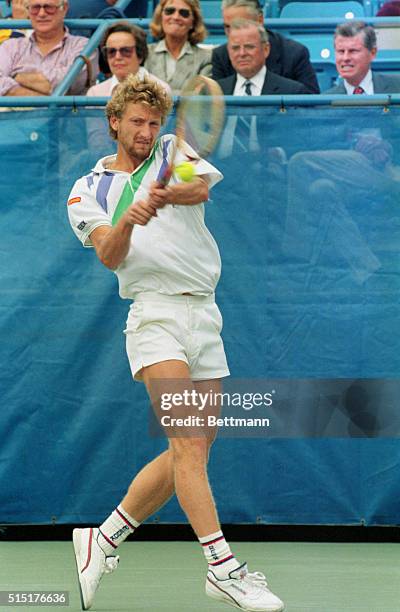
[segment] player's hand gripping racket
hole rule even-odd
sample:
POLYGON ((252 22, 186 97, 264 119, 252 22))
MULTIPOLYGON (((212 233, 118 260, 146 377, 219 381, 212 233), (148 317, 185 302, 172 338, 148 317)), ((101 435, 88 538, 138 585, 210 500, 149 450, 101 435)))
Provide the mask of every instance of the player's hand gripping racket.
POLYGON ((176 113, 176 137, 171 144, 170 159, 169 164, 159 180, 160 184, 166 185, 173 174, 178 153, 182 148, 183 142, 187 142, 195 151, 200 158, 207 157, 213 150, 218 142, 224 120, 224 100, 223 93, 219 85, 211 79, 201 75, 197 75, 188 81, 182 90, 179 98, 176 113))

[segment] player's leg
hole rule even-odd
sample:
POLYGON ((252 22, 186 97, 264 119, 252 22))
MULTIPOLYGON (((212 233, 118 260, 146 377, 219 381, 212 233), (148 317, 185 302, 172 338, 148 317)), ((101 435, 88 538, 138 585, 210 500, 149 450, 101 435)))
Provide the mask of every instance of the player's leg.
MULTIPOLYGON (((214 430, 190 425, 176 428, 169 427, 165 434, 169 436, 170 446, 170 455, 174 488, 181 506, 185 512, 195 532, 201 536, 219 527, 215 506, 207 476, 207 465, 209 448, 212 440, 215 436, 214 430)), ((155 411, 159 419, 164 414, 159 405, 160 397, 165 394, 171 395, 171 391, 178 396, 184 397, 186 392, 188 399, 195 388, 195 384, 191 381, 189 367, 185 362, 178 360, 168 360, 144 368, 142 375, 155 411)), ((196 413, 196 408, 186 404, 182 407, 172 407, 168 411, 168 415, 171 419, 196 413)), ((219 381, 210 381, 209 387, 219 388, 219 381)))
MULTIPOLYGON (((96 590, 104 573, 108 573, 116 568, 119 559, 115 555, 117 547, 145 520, 165 504, 175 492, 173 451, 171 447, 143 468, 134 479, 121 503, 102 524, 99 528, 74 529, 74 544, 81 594, 82 609, 87 609, 91 607, 96 590)), ((157 376, 161 378, 166 376, 178 378, 182 377, 187 378, 187 366, 182 370, 181 361, 169 361, 166 369, 159 365, 157 376)), ((209 449, 216 432, 212 431, 206 441, 206 461, 209 449)))
POLYGON ((174 493, 173 464, 170 448, 142 468, 132 481, 126 494, 121 503, 121 505, 128 514, 134 517, 140 523, 141 523, 163 506, 171 497, 174 493))
MULTIPOLYGON (((177 427, 170 439, 174 469, 175 490, 178 500, 197 536, 204 552, 208 565, 206 592, 210 597, 248 611, 262 611, 277 612, 283 610, 284 606, 280 599, 269 590, 264 576, 260 573, 248 573, 246 562, 241 564, 233 555, 221 529, 207 474, 208 451, 215 436, 215 428, 207 426, 208 415, 218 416, 220 408, 217 402, 210 401, 201 411, 205 416, 204 425, 198 428, 191 424, 177 427)), ((204 397, 206 392, 210 398, 221 391, 220 380, 210 380, 195 384, 191 381, 189 368, 185 362, 164 362, 146 368, 143 377, 157 415, 161 417, 160 400, 164 392, 177 397, 179 405, 170 407, 169 412, 170 418, 181 417, 186 413, 195 417, 199 404, 187 405, 181 410, 181 399, 186 391, 189 398, 193 389, 198 390, 202 388, 204 397)))

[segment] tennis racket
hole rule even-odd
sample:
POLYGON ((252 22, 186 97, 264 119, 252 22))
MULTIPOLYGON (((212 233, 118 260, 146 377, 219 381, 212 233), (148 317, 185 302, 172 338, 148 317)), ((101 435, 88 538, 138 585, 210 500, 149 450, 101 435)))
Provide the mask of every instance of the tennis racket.
POLYGON ((176 137, 172 142, 169 164, 159 179, 160 185, 167 185, 173 173, 178 152, 182 149, 183 142, 187 142, 195 151, 199 158, 207 157, 213 150, 218 142, 223 125, 225 107, 223 93, 218 83, 208 77, 197 75, 188 81, 181 92, 176 111, 176 126, 175 133, 176 137))

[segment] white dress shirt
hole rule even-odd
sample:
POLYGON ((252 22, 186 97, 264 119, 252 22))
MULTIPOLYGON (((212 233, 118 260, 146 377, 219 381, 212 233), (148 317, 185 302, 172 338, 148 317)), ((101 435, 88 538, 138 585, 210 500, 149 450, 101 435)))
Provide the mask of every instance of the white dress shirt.
POLYGON ((345 80, 343 81, 346 91, 348 95, 353 95, 354 91, 357 87, 361 87, 367 95, 373 95, 374 93, 373 81, 372 77, 372 73, 371 68, 367 73, 362 81, 356 86, 352 85, 345 80))
POLYGON ((249 82, 251 85, 251 91, 253 96, 260 96, 264 83, 266 75, 266 66, 264 65, 258 73, 252 77, 253 78, 248 79, 238 73, 236 83, 234 90, 233 95, 247 95, 245 91, 245 84, 249 82))
MULTIPOLYGON (((247 121, 249 124, 249 138, 248 143, 243 143, 243 151, 247 150, 250 152, 258 152, 260 148, 257 136, 257 117, 253 115, 246 118, 241 118, 232 114, 228 119, 221 140, 219 151, 220 157, 228 157, 232 152, 235 136, 238 132, 237 127, 238 121, 247 121)), ((233 93, 234 96, 246 96, 246 83, 250 83, 252 96, 260 96, 264 83, 267 69, 265 64, 258 73, 249 79, 238 73, 235 86, 233 93)))

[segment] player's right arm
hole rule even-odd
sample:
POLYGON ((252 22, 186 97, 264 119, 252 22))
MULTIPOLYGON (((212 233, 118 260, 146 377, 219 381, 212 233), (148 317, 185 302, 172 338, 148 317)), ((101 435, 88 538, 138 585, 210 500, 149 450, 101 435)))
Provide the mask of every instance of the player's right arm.
POLYGON ((114 227, 106 226, 100 226, 94 229, 89 236, 98 257, 103 264, 109 269, 114 270, 124 261, 129 251, 131 241, 131 237, 134 225, 146 225, 152 217, 157 215, 156 208, 146 201, 139 201, 130 206, 114 227))
POLYGON ((108 211, 98 192, 98 186, 92 174, 81 178, 75 183, 68 200, 68 215, 71 226, 76 236, 85 247, 94 247, 97 255, 101 262, 111 270, 115 270, 121 264, 128 254, 134 225, 146 225, 153 216, 157 216, 156 205, 148 201, 140 200, 129 206, 116 224, 112 225, 112 216, 108 211))

